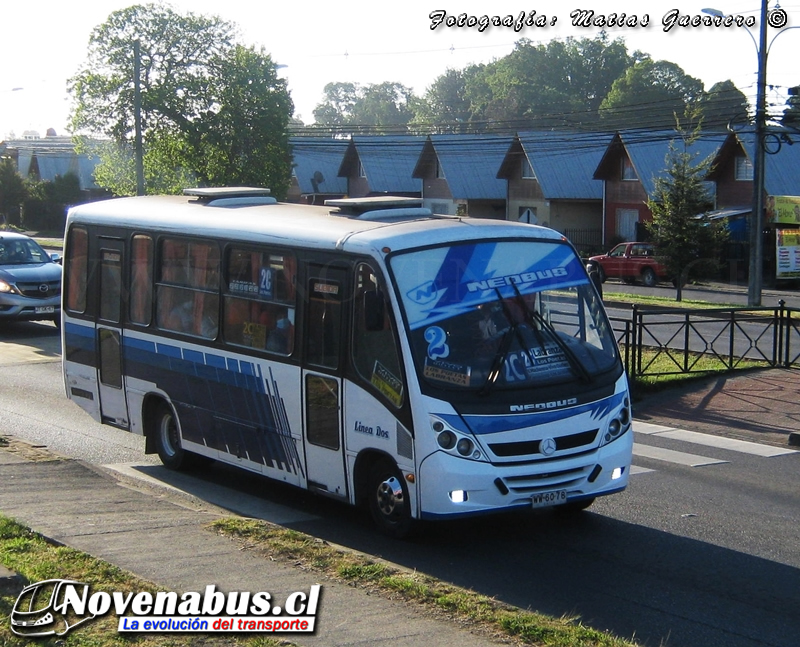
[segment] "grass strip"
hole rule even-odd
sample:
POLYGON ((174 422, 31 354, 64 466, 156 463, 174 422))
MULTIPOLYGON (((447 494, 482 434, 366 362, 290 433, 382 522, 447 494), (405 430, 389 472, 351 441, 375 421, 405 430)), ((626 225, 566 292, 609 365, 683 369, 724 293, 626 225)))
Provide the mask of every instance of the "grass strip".
POLYGON ((404 570, 358 553, 347 551, 300 532, 280 527, 264 521, 238 518, 224 518, 209 524, 212 529, 236 540, 246 547, 258 550, 271 559, 277 559, 319 572, 329 577, 391 597, 400 596, 403 600, 421 605, 424 609, 462 624, 466 624, 503 640, 511 640, 521 645, 557 647, 636 647, 634 643, 583 625, 578 618, 554 618, 515 607, 466 589, 449 584, 423 574, 404 570))
MULTIPOLYGON (((0 563, 19 574, 24 582, 22 586, 48 579, 71 579, 90 585, 92 591, 149 592, 153 594, 162 589, 117 567, 72 548, 57 545, 6 516, 0 514, 0 563)), ((117 634, 117 619, 112 613, 79 626, 64 636, 36 639, 35 644, 42 647, 112 647, 131 646, 154 647, 290 647, 292 643, 260 636, 244 636, 192 634, 117 634)), ((29 646, 35 641, 15 635, 11 630, 9 618, 21 586, 9 587, 0 587, 0 645, 7 647, 29 646)))

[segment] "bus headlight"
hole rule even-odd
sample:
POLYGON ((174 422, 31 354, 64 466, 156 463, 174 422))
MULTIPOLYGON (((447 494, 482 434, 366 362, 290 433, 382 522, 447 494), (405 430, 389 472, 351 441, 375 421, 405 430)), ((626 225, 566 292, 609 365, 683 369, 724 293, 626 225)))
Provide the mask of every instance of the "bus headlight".
POLYGON ((440 432, 437 437, 437 441, 439 445, 442 449, 449 450, 456 446, 457 441, 454 433, 448 430, 440 432))
POLYGON ((602 437, 600 445, 602 446, 612 442, 621 436, 630 429, 631 421, 631 416, 630 411, 626 401, 626 405, 622 407, 615 417, 609 421, 608 425, 602 437))
POLYGON ((440 448, 450 453, 456 454, 462 457, 474 460, 485 460, 479 447, 473 439, 465 432, 456 430, 438 418, 431 417, 431 428, 436 435, 436 441, 440 448))

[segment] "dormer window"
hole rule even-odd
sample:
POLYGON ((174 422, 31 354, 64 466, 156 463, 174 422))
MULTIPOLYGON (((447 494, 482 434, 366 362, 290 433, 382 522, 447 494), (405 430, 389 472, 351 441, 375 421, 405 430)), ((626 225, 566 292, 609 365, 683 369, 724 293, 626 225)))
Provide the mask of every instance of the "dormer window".
POLYGON ((532 166, 526 155, 522 160, 521 179, 536 179, 532 166))
POLYGON ((735 180, 740 181, 753 181, 753 166, 749 159, 743 155, 735 157, 735 180))
POLYGON ((629 158, 626 156, 621 159, 621 180, 626 181, 633 181, 638 180, 636 173, 632 164, 629 158))
POLYGON ((444 171, 438 158, 438 156, 435 161, 435 177, 438 179, 446 179, 444 171))

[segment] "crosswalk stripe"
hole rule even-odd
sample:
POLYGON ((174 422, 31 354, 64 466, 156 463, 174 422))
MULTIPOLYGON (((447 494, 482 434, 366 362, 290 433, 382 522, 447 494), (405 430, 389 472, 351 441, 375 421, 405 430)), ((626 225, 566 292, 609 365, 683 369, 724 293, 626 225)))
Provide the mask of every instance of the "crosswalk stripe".
POLYGON ((772 457, 795 453, 797 451, 743 440, 717 436, 679 429, 674 429, 669 431, 655 432, 658 436, 708 446, 764 457, 772 457))
POLYGON ((655 472, 656 470, 635 465, 631 465, 630 470, 630 474, 633 475, 647 473, 655 472))
POLYGON ((720 460, 664 448, 634 443, 633 450, 633 455, 661 461, 694 467, 716 464, 726 463, 729 461, 720 460))

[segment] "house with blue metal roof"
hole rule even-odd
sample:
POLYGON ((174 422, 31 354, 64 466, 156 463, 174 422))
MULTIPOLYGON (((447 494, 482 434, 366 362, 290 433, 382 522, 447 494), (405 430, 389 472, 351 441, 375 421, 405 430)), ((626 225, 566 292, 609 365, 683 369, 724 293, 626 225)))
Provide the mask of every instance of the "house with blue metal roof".
MULTIPOLYGON (((753 164, 756 143, 754 131, 729 133, 716 155, 708 179, 715 181, 717 188, 717 217, 726 218, 730 235, 728 260, 733 278, 743 279, 748 262, 749 225, 752 215, 754 187, 753 164)), ((800 134, 794 130, 770 127, 767 134, 764 176, 765 212, 763 221, 764 278, 772 281, 776 276, 776 232, 780 229, 800 229, 800 134)))
POLYGON ((80 189, 91 194, 104 193, 94 180, 94 170, 99 162, 98 158, 76 153, 74 143, 71 137, 49 135, 42 138, 0 141, 0 156, 10 157, 16 164, 20 177, 52 182, 58 176, 63 177, 69 173, 78 177, 80 189))
POLYGON ((339 176, 339 169, 351 140, 317 137, 298 137, 289 138, 293 157, 292 180, 288 195, 288 201, 309 204, 323 204, 326 199, 340 198, 347 194, 347 183, 345 178, 339 176))
POLYGON ((391 136, 387 135, 367 136, 354 135, 350 141, 340 166, 338 175, 347 181, 347 194, 350 198, 390 194, 411 197, 421 197, 421 181, 412 176, 426 139, 419 136, 391 136))
MULTIPOLYGON (((652 213, 647 205, 655 190, 657 178, 666 177, 668 169, 668 156, 671 144, 680 147, 685 146, 680 135, 676 130, 646 131, 617 131, 593 174, 595 179, 602 180, 604 213, 603 218, 603 243, 607 247, 614 242, 636 240, 642 238, 641 227, 652 221, 652 213)), ((686 148, 698 162, 714 158, 725 140, 726 133, 712 132, 702 134, 686 148)), ((709 202, 714 205, 714 185, 709 183, 709 202)))
POLYGON ((506 219, 506 181, 497 178, 497 172, 512 142, 512 136, 472 134, 444 134, 428 136, 413 172, 412 176, 421 180, 423 205, 436 213, 495 219, 506 219))
POLYGON ((507 218, 548 226, 566 235, 580 248, 594 248, 601 244, 603 205, 602 182, 593 179, 594 172, 612 139, 611 133, 583 133, 564 131, 534 131, 518 133, 511 143, 496 176, 507 181, 507 218))

